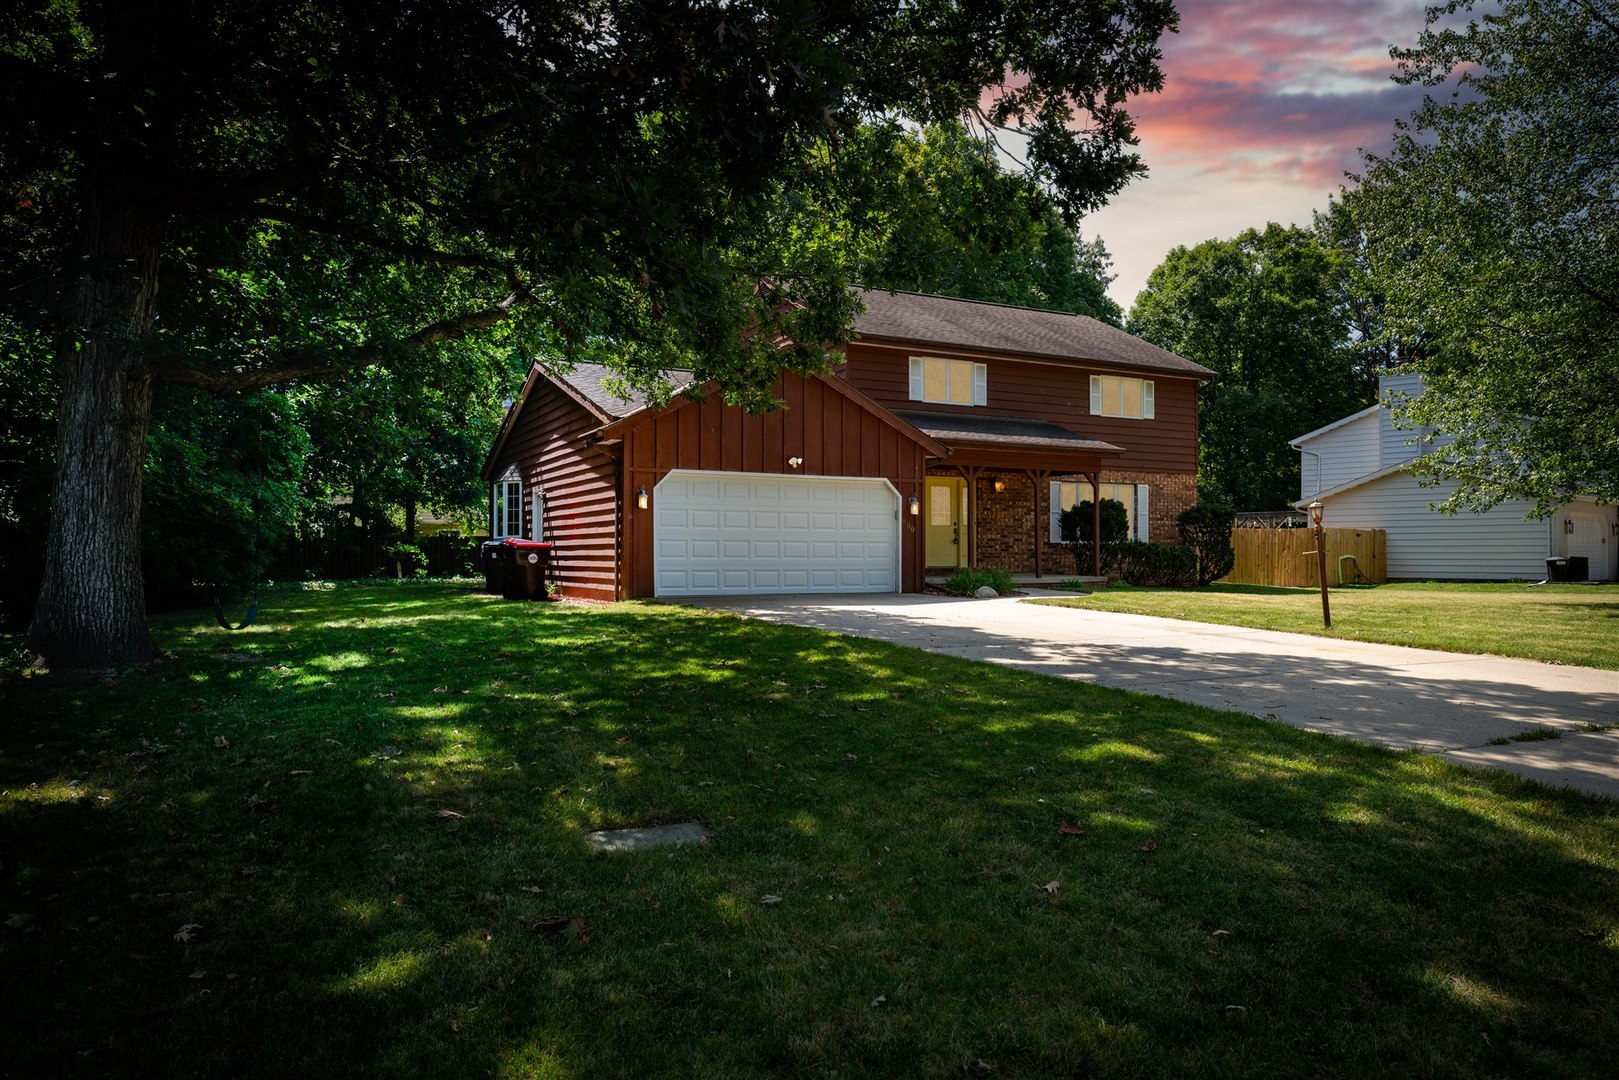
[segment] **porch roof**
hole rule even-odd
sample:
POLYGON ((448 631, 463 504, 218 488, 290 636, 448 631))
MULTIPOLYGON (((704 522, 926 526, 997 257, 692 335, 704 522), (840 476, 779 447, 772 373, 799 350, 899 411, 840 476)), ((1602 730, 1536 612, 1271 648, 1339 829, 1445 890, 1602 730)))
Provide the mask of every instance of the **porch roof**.
POLYGON ((1003 449, 1024 448, 1108 455, 1124 453, 1122 448, 1040 419, 996 416, 982 416, 960 413, 942 414, 895 409, 897 416, 949 447, 966 446, 1003 449))

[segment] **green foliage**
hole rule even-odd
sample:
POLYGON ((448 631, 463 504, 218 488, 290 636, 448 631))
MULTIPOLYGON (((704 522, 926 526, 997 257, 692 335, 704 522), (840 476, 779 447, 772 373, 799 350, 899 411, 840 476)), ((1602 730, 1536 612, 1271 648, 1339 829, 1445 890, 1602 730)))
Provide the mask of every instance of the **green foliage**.
POLYGON ((1365 407, 1375 399, 1375 359, 1353 340, 1346 279, 1356 274, 1354 261, 1309 230, 1270 224, 1263 231, 1249 229, 1235 238, 1175 248, 1154 271, 1130 312, 1128 330, 1219 373, 1200 395, 1199 490, 1203 498, 1251 510, 1285 509, 1299 492, 1298 459, 1288 440, 1365 407))
MULTIPOLYGON (((1089 575, 1097 566, 1092 551, 1095 516, 1092 501, 1085 500, 1072 507, 1061 510, 1059 514, 1059 535, 1075 558, 1077 573, 1089 575)), ((1129 531, 1128 510, 1121 501, 1104 498, 1101 502, 1102 571, 1105 575, 1112 569, 1116 547, 1128 539, 1129 531)))
POLYGON ((946 578, 943 588, 952 595, 973 596, 980 587, 988 586, 1002 596, 1009 595, 1017 590, 1011 573, 1003 568, 994 567, 990 568, 960 568, 946 578))
POLYGON ((804 212, 819 217, 848 218, 853 228, 848 265, 851 276, 869 287, 908 290, 1085 314, 1121 326, 1122 310, 1106 296, 1111 260, 1101 240, 1084 241, 1066 225, 1047 191, 1027 175, 1008 172, 1000 166, 992 139, 973 135, 962 123, 950 121, 915 129, 893 123, 863 125, 835 151, 817 160, 816 184, 798 184, 789 197, 804 202, 804 212))
POLYGON ((1182 546, 1193 554, 1195 561, 1194 577, 1197 585, 1206 586, 1230 573, 1234 565, 1235 555, 1232 537, 1235 521, 1234 511, 1228 506, 1213 504, 1199 504, 1182 512, 1177 519, 1177 527, 1182 546))
POLYGON ((176 391, 158 405, 149 437, 142 536, 148 604, 157 609, 209 599, 221 587, 241 588, 261 580, 305 504, 301 485, 310 447, 285 396, 267 390, 218 398, 192 391, 176 391))
POLYGON ((1170 587, 1187 587, 1197 582, 1198 562, 1196 554, 1190 548, 1137 541, 1127 541, 1112 548, 1114 572, 1122 581, 1135 586, 1156 585, 1170 587))
POLYGON ((1451 437, 1420 462, 1427 475, 1458 482, 1447 509, 1484 509, 1508 499, 1528 499, 1544 514, 1578 493, 1619 501, 1619 413, 1613 391, 1619 384, 1619 202, 1613 195, 1619 164, 1619 100, 1613 81, 1619 66, 1619 27, 1610 4, 1568 0, 1504 0, 1463 29, 1444 29, 1447 17, 1472 5, 1453 3, 1430 12, 1429 27, 1414 48, 1397 52, 1403 82, 1453 89, 1452 95, 1428 99, 1401 128, 1388 156, 1368 155, 1359 191, 1344 200, 1368 238, 1373 276, 1386 301, 1392 330, 1413 344, 1407 359, 1425 378, 1426 392, 1396 409, 1397 419, 1451 437))

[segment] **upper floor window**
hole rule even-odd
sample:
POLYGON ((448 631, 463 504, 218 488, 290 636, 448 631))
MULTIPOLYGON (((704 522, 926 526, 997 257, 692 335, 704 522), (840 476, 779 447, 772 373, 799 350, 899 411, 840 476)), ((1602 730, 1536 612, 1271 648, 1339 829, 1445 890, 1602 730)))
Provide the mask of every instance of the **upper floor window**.
POLYGON ((970 406, 987 404, 987 365, 967 361, 911 356, 909 374, 909 397, 913 400, 928 402, 970 406))
POLYGON ((523 510, 522 485, 518 469, 515 464, 507 469, 494 484, 492 490, 492 534, 495 539, 507 537, 521 537, 523 533, 523 510))
POLYGON ((1150 419, 1154 418, 1154 381, 1127 377, 1092 375, 1090 381, 1090 411, 1092 415, 1150 419))

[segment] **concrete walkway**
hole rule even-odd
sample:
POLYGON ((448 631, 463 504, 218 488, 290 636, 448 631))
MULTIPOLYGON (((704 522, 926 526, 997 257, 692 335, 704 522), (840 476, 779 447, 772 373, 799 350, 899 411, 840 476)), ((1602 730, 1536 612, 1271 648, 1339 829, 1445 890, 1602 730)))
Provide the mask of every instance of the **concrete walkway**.
POLYGON ((1436 753, 1460 763, 1500 767, 1545 783, 1619 798, 1619 730, 1585 731, 1591 725, 1619 725, 1619 672, 1364 643, 1134 615, 1022 603, 1018 599, 972 600, 924 595, 806 596, 705 599, 703 606, 904 645, 1279 720, 1299 727, 1402 749, 1436 753), (1547 727, 1566 733, 1562 738, 1490 746, 1489 740, 1547 727))

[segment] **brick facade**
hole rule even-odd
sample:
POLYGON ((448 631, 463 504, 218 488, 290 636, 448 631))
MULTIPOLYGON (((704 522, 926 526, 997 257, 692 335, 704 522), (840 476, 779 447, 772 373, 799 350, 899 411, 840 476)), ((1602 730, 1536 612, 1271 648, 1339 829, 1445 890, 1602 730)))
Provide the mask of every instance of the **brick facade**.
MULTIPOLYGON (((1049 540, 1049 489, 1040 491, 1038 527, 1034 519, 1030 477, 1022 472, 985 472, 980 473, 970 499, 977 533, 976 567, 1001 567, 1015 573, 1032 573, 1035 569, 1035 537, 1038 530, 1042 573, 1061 575, 1075 572, 1073 556, 1065 544, 1049 540), (997 493, 994 481, 1001 480, 1004 490, 997 493)), ((1196 503, 1195 474, 1178 472, 1103 471, 1101 483, 1148 485, 1148 531, 1152 542, 1178 544, 1177 517, 1196 503)), ((952 471, 939 470, 937 475, 956 475, 952 471)))

